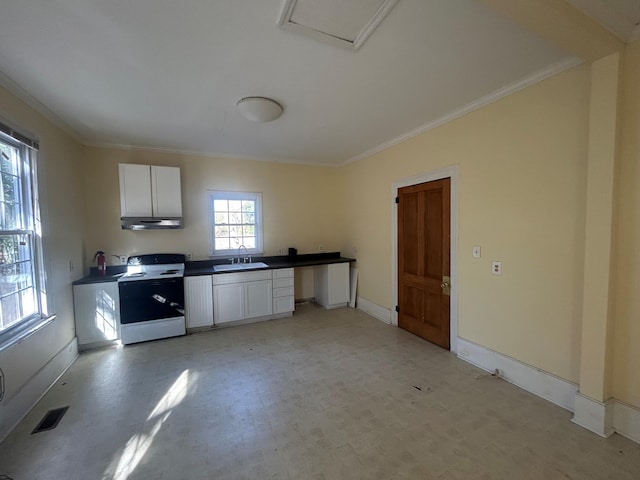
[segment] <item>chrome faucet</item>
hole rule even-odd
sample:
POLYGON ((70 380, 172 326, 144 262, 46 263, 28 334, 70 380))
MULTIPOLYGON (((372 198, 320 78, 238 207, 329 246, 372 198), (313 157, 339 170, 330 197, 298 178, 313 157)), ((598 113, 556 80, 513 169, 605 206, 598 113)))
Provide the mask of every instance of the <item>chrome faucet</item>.
POLYGON ((239 249, 238 247, 238 252, 237 263, 243 263, 247 263, 247 249, 244 245, 240 245, 239 249), (242 257, 242 262, 241 261, 241 253, 242 249, 244 249, 245 255, 245 257, 242 257))

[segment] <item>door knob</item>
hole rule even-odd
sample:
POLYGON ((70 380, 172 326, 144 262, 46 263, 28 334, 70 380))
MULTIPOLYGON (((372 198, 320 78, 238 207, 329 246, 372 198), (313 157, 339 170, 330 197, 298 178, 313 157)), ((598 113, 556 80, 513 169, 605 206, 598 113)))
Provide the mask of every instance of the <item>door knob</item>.
POLYGON ((450 285, 447 281, 441 283, 441 288, 446 289, 444 288, 449 288, 450 286, 450 285))

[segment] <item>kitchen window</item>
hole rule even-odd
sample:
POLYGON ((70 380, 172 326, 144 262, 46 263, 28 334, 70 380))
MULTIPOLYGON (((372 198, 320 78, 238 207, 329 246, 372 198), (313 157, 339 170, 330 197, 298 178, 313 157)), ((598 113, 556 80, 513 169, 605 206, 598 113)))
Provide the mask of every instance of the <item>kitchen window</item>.
POLYGON ((210 194, 211 242, 211 252, 212 256, 237 255, 242 247, 246 248, 246 254, 262 254, 261 193, 213 191, 210 194))
POLYGON ((41 276, 42 255, 39 210, 37 200, 36 165, 37 142, 21 135, 9 127, 0 123, 0 347, 5 347, 13 343, 40 326, 46 313, 44 286, 41 276))

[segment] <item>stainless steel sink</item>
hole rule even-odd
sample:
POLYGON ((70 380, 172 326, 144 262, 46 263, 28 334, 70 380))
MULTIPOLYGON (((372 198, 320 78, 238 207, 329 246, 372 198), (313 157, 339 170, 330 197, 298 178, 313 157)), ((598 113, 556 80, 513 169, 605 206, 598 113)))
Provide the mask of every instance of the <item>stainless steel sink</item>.
POLYGON ((220 265, 215 265, 213 268, 214 272, 237 271, 247 270, 252 269, 257 269, 268 268, 268 265, 262 262, 254 262, 252 263, 226 264, 220 265))

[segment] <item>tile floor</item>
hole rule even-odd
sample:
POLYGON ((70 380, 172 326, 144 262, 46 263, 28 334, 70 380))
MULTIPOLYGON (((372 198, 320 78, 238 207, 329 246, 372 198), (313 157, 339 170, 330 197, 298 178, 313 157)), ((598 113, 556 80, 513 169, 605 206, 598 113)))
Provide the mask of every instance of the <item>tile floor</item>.
POLYGON ((605 440, 569 422, 572 414, 501 380, 493 378, 450 354, 408 333, 348 308, 327 312, 311 304, 298 309, 294 318, 216 330, 189 336, 83 354, 0 447, 0 472, 17 480, 272 479, 640 479, 640 445, 617 435, 605 440), (71 407, 55 430, 29 435, 46 410, 64 405, 71 407))

